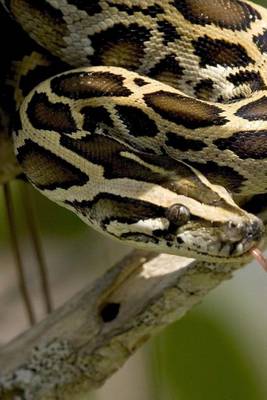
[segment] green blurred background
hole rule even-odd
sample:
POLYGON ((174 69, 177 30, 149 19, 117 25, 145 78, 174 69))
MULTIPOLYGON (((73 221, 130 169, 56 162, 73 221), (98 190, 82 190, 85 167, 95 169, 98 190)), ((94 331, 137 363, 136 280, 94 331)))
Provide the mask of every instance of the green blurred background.
MULTIPOLYGON (((223 284, 207 297, 203 303, 151 341, 140 351, 112 378, 98 392, 91 394, 90 399, 99 400, 217 400, 267 400, 267 313, 266 309, 267 297, 267 275, 256 265, 251 265, 236 274, 232 280, 223 284)), ((80 222, 77 217, 50 202, 32 189, 35 206, 42 235, 52 289, 54 305, 58 306, 84 286, 84 282, 90 282, 129 251, 129 247, 124 246, 103 237, 80 222)), ((0 264, 0 345, 27 328, 27 322, 17 287, 12 253, 10 248, 4 203, 1 197, 0 221, 0 264)), ((39 295, 40 289, 30 242, 21 197, 24 183, 12 183, 12 189, 14 196, 17 221, 29 285, 34 301, 36 313, 39 319, 43 317, 43 310, 39 295)), ((267 5, 267 1, 257 1, 263 5, 267 5)))

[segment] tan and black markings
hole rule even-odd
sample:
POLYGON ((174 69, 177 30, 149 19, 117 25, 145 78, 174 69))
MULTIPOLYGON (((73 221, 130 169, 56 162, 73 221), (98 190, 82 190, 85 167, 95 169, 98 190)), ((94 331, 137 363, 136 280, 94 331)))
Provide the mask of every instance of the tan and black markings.
POLYGON ((228 75, 227 80, 234 85, 234 87, 238 89, 239 86, 242 89, 238 91, 238 95, 236 95, 232 96, 232 99, 239 98, 247 98, 246 91, 242 90, 243 87, 248 87, 246 88, 250 89, 247 93, 251 94, 251 92, 254 92, 267 89, 266 88, 266 83, 263 79, 263 78, 259 72, 251 71, 241 71, 236 73, 228 75))
POLYGON ((253 40, 261 52, 262 53, 266 53, 267 51, 267 29, 265 29, 264 28, 263 33, 256 35, 253 36, 253 40))
MULTIPOLYGON (((86 222, 94 225, 95 221, 97 221, 102 230, 117 239, 130 243, 134 242, 142 247, 146 245, 152 248, 169 248, 170 252, 178 251, 182 254, 186 255, 198 253, 200 258, 205 258, 209 255, 204 252, 202 246, 195 241, 191 245, 191 249, 186 248, 188 244, 187 231, 189 227, 193 239, 197 237, 204 225, 209 235, 209 227, 206 220, 190 214, 186 206, 176 205, 166 208, 140 200, 135 200, 131 198, 118 196, 108 193, 100 193, 91 201, 66 201, 66 206, 78 214, 86 222), (174 212, 175 206, 186 211, 186 216, 182 213, 174 212)), ((238 244, 234 240, 230 243, 224 242, 219 250, 223 260, 225 251, 232 257, 236 254, 238 244)), ((213 224, 212 234, 218 234, 221 228, 224 227, 226 235, 229 226, 213 224)), ((261 231, 255 223, 249 232, 255 237, 261 237, 261 231)), ((239 228, 235 232, 236 239, 241 235, 239 228)), ((212 252, 212 244, 208 250, 212 252)), ((216 258, 217 263, 220 259, 216 258)))
MULTIPOLYGON (((217 163, 213 161, 207 161, 206 163, 196 162, 191 162, 191 164, 213 183, 217 184, 226 188, 230 193, 237 194, 242 193, 243 188, 246 187, 246 183, 247 179, 240 173, 234 169, 228 166, 222 166, 217 163)), ((185 162, 189 162, 190 160, 184 159, 185 162)))
POLYGON ((89 181, 89 177, 78 168, 76 166, 72 165, 62 158, 54 154, 52 151, 48 150, 34 142, 28 139, 20 149, 18 156, 18 160, 22 166, 23 170, 30 180, 38 189, 45 190, 53 190, 59 188, 67 189, 73 186, 81 186, 89 181), (42 168, 36 169, 36 165, 42 165, 42 168))
POLYGON ((140 181, 156 183, 160 183, 167 179, 167 171, 164 175, 158 171, 155 172, 147 166, 143 165, 141 169, 138 159, 142 159, 142 154, 137 156, 137 160, 129 158, 127 154, 135 154, 134 150, 125 145, 107 136, 97 135, 91 135, 82 139, 73 139, 70 137, 62 136, 59 143, 64 147, 71 150, 87 160, 97 165, 104 167, 103 176, 107 179, 115 179, 122 178, 133 179, 140 181))
POLYGON ((245 159, 266 160, 267 156, 267 130, 260 130, 256 131, 245 131, 234 133, 231 137, 224 139, 217 139, 214 143, 219 149, 223 150, 227 149, 231 151, 241 159, 245 159))
MULTIPOLYGON (((237 119, 239 126, 247 127, 248 121, 246 107, 253 103, 243 100, 239 107, 237 102, 223 105, 201 101, 184 95, 174 89, 168 90, 167 86, 146 77, 145 81, 135 73, 131 73, 119 68, 103 67, 93 67, 83 71, 65 73, 49 80, 50 93, 48 97, 54 100, 45 107, 42 96, 42 89, 30 96, 26 108, 29 121, 36 128, 45 127, 39 119, 36 124, 35 116, 30 114, 28 110, 40 110, 38 115, 47 115, 55 103, 54 131, 60 134, 69 134, 74 137, 73 149, 89 149, 93 135, 97 135, 99 148, 102 140, 111 143, 112 135, 129 149, 124 151, 135 155, 135 150, 139 152, 153 153, 158 157, 166 156, 191 162, 210 179, 225 186, 235 194, 255 192, 255 186, 264 181, 265 173, 263 168, 256 181, 250 178, 255 176, 254 171, 260 161, 266 162, 266 155, 262 150, 266 139, 264 135, 256 135, 253 128, 247 142, 242 135, 238 135, 231 121, 237 119), (64 130, 56 123, 62 119, 68 129, 64 130), (76 124, 70 124, 70 111, 75 117, 76 124), (218 162, 210 160, 210 148, 218 162), (221 128, 221 136, 214 132, 214 127, 221 128), (137 78, 142 80, 142 85, 136 85, 137 78), (229 158, 229 152, 234 153, 237 157, 229 158), (242 164, 242 173, 240 169, 240 160, 244 160, 242 164), (236 146, 240 138, 241 147, 236 146), (35 102, 38 97, 40 105, 35 102)), ((127 158, 113 154, 115 160, 112 164, 104 152, 100 162, 91 155, 91 161, 95 164, 104 166, 110 178, 134 176, 149 182, 149 172, 144 171, 143 178, 131 169, 138 169, 139 160, 128 160, 129 169, 127 169, 127 158), (123 170, 119 175, 119 169, 123 170)), ((63 135, 61 141, 63 148, 69 148, 70 139, 65 139, 63 135)), ((262 98, 255 99, 255 107, 250 109, 255 113, 255 108, 262 98)), ((151 178, 150 182, 158 183, 159 179, 151 178)), ((261 184, 261 190, 266 191, 265 186, 261 184)), ((48 124, 47 131, 51 130, 48 124)))
POLYGON ((192 42, 195 49, 195 53, 199 58, 199 64, 201 67, 214 66, 220 65, 224 67, 246 67, 251 64, 255 64, 255 62, 248 54, 245 48, 239 44, 230 43, 229 41, 216 39, 207 36, 203 36, 192 42))
POLYGON ((267 119, 267 112, 266 114, 267 106, 267 97, 265 94, 264 96, 241 107, 240 107, 236 113, 237 116, 244 118, 250 121, 264 120, 265 122, 267 119))
POLYGON ((96 71, 91 73, 81 72, 74 72, 63 75, 59 77, 55 77, 51 82, 51 88, 53 93, 59 96, 64 96, 73 99, 79 99, 106 96, 123 96, 128 97, 132 92, 123 84, 125 77, 113 74, 108 71, 103 72, 99 71, 96 71))
POLYGON ((178 149, 185 152, 189 150, 198 151, 204 150, 203 149, 208 146, 202 141, 197 139, 187 139, 183 136, 173 132, 167 132, 166 137, 167 138, 166 145, 171 147, 175 149, 178 149))
POLYGON ((172 87, 179 88, 180 82, 180 81, 183 77, 183 75, 184 67, 181 66, 179 62, 174 55, 167 55, 166 57, 160 60, 158 64, 154 65, 154 66, 150 71, 149 75, 153 78, 168 84, 172 86, 172 87))
POLYGON ((138 86, 141 87, 149 83, 150 82, 147 82, 144 78, 140 77, 138 77, 134 79, 134 83, 138 86))
POLYGON ((250 3, 237 0, 207 0, 203 1, 191 0, 174 0, 174 3, 177 9, 181 12, 185 19, 189 20, 192 24, 203 25, 209 25, 213 24, 221 28, 229 29, 235 31, 246 30, 250 28, 251 24, 257 20, 261 20, 261 15, 250 3))
POLYGON ((40 130, 57 131, 57 132, 68 133, 75 132, 77 128, 70 109, 69 105, 59 102, 53 103, 49 101, 48 96, 44 93, 36 93, 33 97, 27 109, 27 113, 28 117, 32 122, 33 127, 40 130))
MULTIPOLYGON (((235 0, 146 0, 138 3, 134 0, 104 0, 91 2, 84 0, 12 0, 2 2, 33 39, 60 61, 78 69, 60 74, 41 84, 26 97, 15 120, 14 142, 18 159, 30 181, 51 199, 71 209, 86 222, 118 239, 158 250, 219 262, 239 262, 263 236, 262 221, 235 205, 233 198, 243 207, 258 212, 254 206, 256 201, 264 202, 267 188, 267 113, 266 109, 267 11, 249 1, 235 0)), ((32 69, 19 80, 20 94, 25 95, 30 88, 30 80, 38 84, 38 75, 45 75, 44 63, 32 69)), ((55 72, 62 71, 63 63, 55 72)), ((260 207, 259 216, 264 215, 260 207)))
POLYGON ((114 124, 109 113, 104 106, 84 106, 80 111, 84 118, 82 129, 89 132, 96 132, 96 129, 102 126, 113 128, 114 124))
POLYGON ((157 113, 168 120, 177 124, 182 125, 187 128, 194 129, 205 127, 221 125, 226 124, 227 120, 225 117, 221 116, 222 110, 214 105, 204 103, 188 97, 178 94, 162 90, 160 91, 152 92, 144 95, 144 99, 148 107, 150 107, 157 113))
POLYGON ((79 0, 68 0, 68 4, 70 4, 76 6, 78 10, 82 10, 84 11, 90 16, 94 15, 101 12, 102 10, 102 8, 100 4, 102 2, 99 0, 95 0, 92 2, 86 2, 79 0))
POLYGON ((127 105, 118 105, 114 107, 117 112, 120 119, 125 126, 128 130, 129 135, 140 137, 139 136, 153 137, 157 136, 159 132, 158 128, 154 120, 149 117, 144 111, 136 107, 127 105))
POLYGON ((127 13, 128 15, 132 15, 137 12, 141 12, 144 15, 148 15, 152 17, 156 17, 159 14, 164 14, 165 12, 164 8, 159 5, 161 3, 157 4, 151 5, 143 3, 139 5, 137 4, 131 4, 128 2, 115 2, 111 0, 108 0, 108 4, 113 8, 115 8, 119 11, 121 11, 127 13))
POLYGON ((194 92, 196 97, 202 100, 208 100, 211 96, 212 91, 213 93, 214 86, 214 82, 210 79, 204 79, 200 81, 194 86, 194 92))
POLYGON ((235 0, 198 1, 194 0, 175 1, 171 0, 157 1, 145 1, 138 4, 133 1, 102 0, 88 4, 84 0, 76 1, 60 0, 58 4, 47 0, 35 4, 32 0, 15 0, 5 5, 25 28, 33 24, 32 18, 34 15, 34 28, 28 31, 30 35, 50 52, 69 64, 74 66, 97 65, 119 66, 155 77, 192 95, 192 85, 187 83, 193 77, 193 83, 206 78, 211 74, 212 79, 219 84, 210 99, 229 100, 230 96, 236 97, 223 68, 218 67, 240 64, 247 65, 256 61, 254 73, 263 72, 261 63, 257 63, 256 57, 264 41, 265 26, 263 20, 264 10, 246 2, 235 0), (199 55, 204 63, 207 53, 219 63, 215 65, 216 72, 201 69, 199 55), (59 30, 62 30, 60 40, 47 40, 47 35, 41 31, 45 29, 44 24, 54 38, 59 38, 59 30), (232 34, 235 30, 240 36, 239 40, 232 34), (171 59, 173 66, 167 64, 171 59), (211 36, 215 26, 216 32, 211 36), (197 27, 192 30, 192 25, 197 27), (251 31, 251 36, 246 35, 251 31))
POLYGON ((12 10, 15 18, 27 33, 31 32, 31 37, 35 40, 42 46, 46 47, 48 46, 54 49, 60 47, 64 47, 64 42, 63 38, 67 33, 67 26, 64 20, 62 11, 59 7, 55 7, 48 1, 15 0, 11 0, 5 3, 7 8, 12 10))
MULTIPOLYGON (((262 228, 260 221, 238 208, 226 191, 209 183, 200 173, 169 157, 167 149, 184 153, 191 151, 195 153, 204 152, 209 146, 199 139, 190 138, 192 131, 204 131, 212 125, 210 121, 213 117, 213 126, 225 125, 229 122, 220 115, 226 112, 217 106, 202 102, 182 95, 174 90, 167 92, 167 87, 146 78, 147 85, 137 86, 135 82, 137 75, 118 68, 102 68, 102 73, 109 72, 101 90, 98 71, 99 67, 85 69, 82 76, 73 72, 62 74, 44 83, 48 97, 52 97, 55 104, 61 100, 63 105, 68 105, 73 114, 78 122, 77 133, 63 132, 55 127, 54 132, 55 137, 54 142, 47 128, 47 142, 43 135, 37 136, 30 128, 31 115, 22 111, 38 107, 36 96, 42 94, 42 84, 38 88, 38 93, 33 92, 26 98, 21 111, 22 130, 18 131, 17 144, 18 157, 32 182, 43 189, 49 197, 61 203, 72 209, 85 221, 117 238, 128 242, 143 243, 152 247, 157 246, 170 252, 188 255, 197 255, 201 258, 217 257, 220 261, 226 256, 236 258, 250 248, 252 242, 256 242, 261 234, 262 228), (72 169, 62 166, 66 178, 64 184, 66 188, 64 194, 60 191, 64 186, 53 186, 54 182, 43 182, 31 172, 20 153, 24 154, 29 139, 40 145, 46 143, 46 151, 61 153, 64 148, 66 165, 72 165, 73 153, 80 158, 81 172, 88 177, 88 181, 74 182, 72 169), (174 203, 187 208, 190 218, 182 224, 169 221, 167 211, 174 203), (142 143, 158 149, 158 153, 154 155, 139 151, 142 143), (164 138, 159 128, 170 123, 177 125, 177 132, 166 131, 164 138), (122 90, 128 89, 131 96, 118 96, 115 82, 123 82, 122 90), (196 244, 196 239, 205 228, 206 239, 196 244), (145 92, 143 96, 143 103, 136 98, 136 90, 145 92), (145 213, 151 202, 151 210, 164 210, 152 216, 150 212, 145 213), (200 117, 194 122, 191 104, 200 117), (220 230, 226 232, 221 238, 223 244, 217 245, 220 230), (91 165, 101 168, 101 175, 92 169, 91 165), (75 88, 74 95, 70 97, 70 88, 73 84, 75 88), (162 107, 163 112, 152 106, 153 99, 158 107, 162 107), (163 114, 168 107, 172 114, 163 114), (111 93, 106 95, 107 87, 111 87, 111 93), (213 215, 213 221, 209 221, 208 215, 213 215), (97 83, 91 84, 95 75, 97 83), (78 203, 74 200, 77 196, 81 199, 78 203), (79 99, 77 93, 83 93, 79 99), (86 126, 90 131, 83 131, 86 126), (56 152, 55 145, 56 141, 58 148, 56 152), (172 104, 168 106, 170 97, 172 104), (133 144, 135 139, 138 145, 133 144)), ((39 96, 39 101, 43 107, 43 99, 39 96)), ((38 171, 43 170, 40 164, 38 171)), ((44 174, 46 180, 46 166, 44 174)))
POLYGON ((157 24, 158 26, 158 31, 162 33, 163 37, 163 44, 166 46, 170 43, 181 39, 181 34, 178 33, 177 28, 177 27, 170 22, 170 21, 162 19, 163 20, 159 20, 157 24))
POLYGON ((127 26, 119 22, 105 31, 97 33, 90 38, 92 46, 95 50, 93 55, 89 58, 93 65, 102 65, 123 66, 128 69, 137 69, 140 64, 140 60, 144 57, 146 48, 145 43, 149 41, 151 36, 150 29, 142 25, 135 23, 130 24, 127 26))

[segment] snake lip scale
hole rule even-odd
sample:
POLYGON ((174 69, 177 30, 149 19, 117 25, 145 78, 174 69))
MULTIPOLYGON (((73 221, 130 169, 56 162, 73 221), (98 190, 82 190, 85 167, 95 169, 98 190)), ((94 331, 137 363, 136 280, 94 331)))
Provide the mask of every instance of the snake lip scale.
MULTIPOLYGON (((0 108, 14 117, 8 129, 13 131, 13 142, 18 163, 25 176, 45 196, 76 213, 82 220, 97 230, 113 238, 138 247, 185 256, 216 263, 244 263, 253 255, 259 260, 259 247, 263 248, 265 235, 267 186, 267 10, 249 1, 235 0, 149 0, 138 3, 133 0, 99 0, 89 3, 85 0, 45 0, 38 2, 31 0, 1 0, 2 5, 17 23, 19 46, 7 62, 9 73, 3 78, 3 85, 16 101, 16 112, 4 109, 0 99, 0 108)), ((8 15, 1 11, 8 28, 8 15)))

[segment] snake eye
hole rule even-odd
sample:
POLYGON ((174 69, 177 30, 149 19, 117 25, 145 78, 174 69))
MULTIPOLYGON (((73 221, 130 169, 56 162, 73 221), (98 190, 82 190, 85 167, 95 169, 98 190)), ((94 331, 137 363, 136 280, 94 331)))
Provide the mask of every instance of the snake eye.
POLYGON ((181 226, 185 224, 189 221, 190 217, 190 213, 188 209, 188 208, 183 205, 178 204, 174 204, 168 208, 165 213, 166 218, 168 219, 170 223, 175 224, 173 225, 181 226))

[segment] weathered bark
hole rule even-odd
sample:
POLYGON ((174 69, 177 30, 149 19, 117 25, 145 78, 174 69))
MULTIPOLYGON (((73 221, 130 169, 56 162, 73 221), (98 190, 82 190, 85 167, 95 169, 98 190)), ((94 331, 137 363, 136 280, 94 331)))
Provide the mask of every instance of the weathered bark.
POLYGON ((221 282, 231 276, 232 268, 223 266, 212 266, 205 263, 197 263, 192 259, 166 255, 157 255, 143 251, 134 251, 97 280, 40 323, 1 349, 0 354, 0 400, 10 400, 79 399, 81 395, 103 384, 107 378, 120 368, 131 355, 136 350, 153 335, 172 322, 180 318, 189 310, 203 299, 207 293, 221 282))

